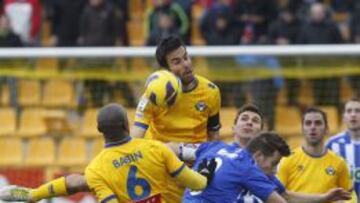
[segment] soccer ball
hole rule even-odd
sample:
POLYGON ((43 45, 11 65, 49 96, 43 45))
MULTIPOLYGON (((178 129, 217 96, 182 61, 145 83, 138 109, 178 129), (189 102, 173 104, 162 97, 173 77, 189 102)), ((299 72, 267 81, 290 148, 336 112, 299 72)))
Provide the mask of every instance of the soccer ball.
POLYGON ((147 78, 145 86, 145 95, 150 101, 152 103, 157 106, 163 107, 167 107, 172 106, 180 95, 182 91, 182 85, 180 79, 172 73, 168 71, 164 70, 160 70, 153 73, 147 78))

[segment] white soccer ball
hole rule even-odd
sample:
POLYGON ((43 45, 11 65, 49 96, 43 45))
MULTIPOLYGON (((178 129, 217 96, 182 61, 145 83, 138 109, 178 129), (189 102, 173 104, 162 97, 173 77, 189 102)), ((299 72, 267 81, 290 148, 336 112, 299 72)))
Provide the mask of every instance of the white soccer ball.
POLYGON ((149 100, 149 101, 155 105, 162 107, 168 107, 173 105, 181 94, 182 92, 182 87, 181 80, 176 76, 172 73, 166 70, 161 70, 153 73, 147 78, 145 86, 145 95, 149 100))

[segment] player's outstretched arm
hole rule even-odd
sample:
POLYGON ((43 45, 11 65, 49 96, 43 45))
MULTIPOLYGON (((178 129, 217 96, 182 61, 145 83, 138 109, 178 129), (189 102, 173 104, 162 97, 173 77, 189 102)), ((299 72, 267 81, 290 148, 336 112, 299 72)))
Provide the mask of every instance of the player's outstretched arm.
POLYGON ((283 193, 284 198, 289 202, 298 203, 315 203, 332 202, 337 201, 350 200, 351 198, 351 192, 345 190, 341 188, 335 188, 330 190, 326 193, 320 194, 306 194, 295 192, 287 191, 283 193))
POLYGON ((192 170, 185 165, 182 166, 184 167, 179 174, 175 177, 178 182, 189 188, 193 190, 201 190, 205 188, 206 186, 210 184, 215 172, 216 167, 216 163, 215 159, 211 159, 210 161, 204 160, 201 163, 198 168, 197 172, 192 170))
POLYGON ((72 174, 65 177, 61 177, 44 184, 37 188, 33 189, 26 188, 18 186, 6 186, 0 189, 0 200, 7 201, 27 201, 34 202, 39 201, 43 199, 48 199, 54 197, 65 196, 73 194, 79 192, 83 192, 89 191, 85 178, 79 174, 72 174))

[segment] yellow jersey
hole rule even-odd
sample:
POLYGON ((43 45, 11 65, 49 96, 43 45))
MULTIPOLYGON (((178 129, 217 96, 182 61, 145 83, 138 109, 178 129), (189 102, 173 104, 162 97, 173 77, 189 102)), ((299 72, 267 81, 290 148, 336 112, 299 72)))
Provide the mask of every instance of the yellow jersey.
POLYGON ((302 147, 295 149, 291 156, 282 159, 279 165, 277 176, 284 185, 287 190, 296 192, 311 193, 324 193, 333 188, 340 187, 348 190, 352 188, 352 184, 350 174, 345 161, 339 156, 330 150, 327 150, 324 155, 317 157, 312 156, 305 152, 302 147))
MULTIPOLYGON (((126 203, 132 201, 145 199, 150 197, 167 193, 167 186, 170 176, 176 177, 186 165, 179 160, 174 153, 163 144, 157 141, 132 138, 125 143, 109 145, 98 154, 87 167, 85 171, 85 177, 91 191, 95 194, 100 202, 105 202, 114 198, 121 202, 126 203)), ((164 199, 162 202, 166 202, 164 199)))
POLYGON ((196 75, 198 82, 197 86, 192 90, 188 92, 183 92, 174 105, 167 108, 162 108, 151 104, 146 97, 142 97, 138 105, 135 116, 135 125, 142 128, 147 129, 145 136, 145 138, 158 140, 164 142, 176 142, 197 143, 207 141, 208 134, 208 130, 212 131, 216 131, 220 129, 219 116, 221 101, 219 88, 214 84, 208 80, 200 76, 196 75))

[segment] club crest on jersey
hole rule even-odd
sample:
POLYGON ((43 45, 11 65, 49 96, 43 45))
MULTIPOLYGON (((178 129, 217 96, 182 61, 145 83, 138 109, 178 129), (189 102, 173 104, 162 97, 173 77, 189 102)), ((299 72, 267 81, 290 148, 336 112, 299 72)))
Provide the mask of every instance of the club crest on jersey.
POLYGON ((200 112, 202 112, 206 110, 207 106, 205 102, 201 101, 199 102, 195 105, 195 108, 200 112))
POLYGON ((330 167, 327 167, 325 171, 328 175, 333 176, 334 176, 336 172, 335 170, 332 166, 328 166, 330 167))

